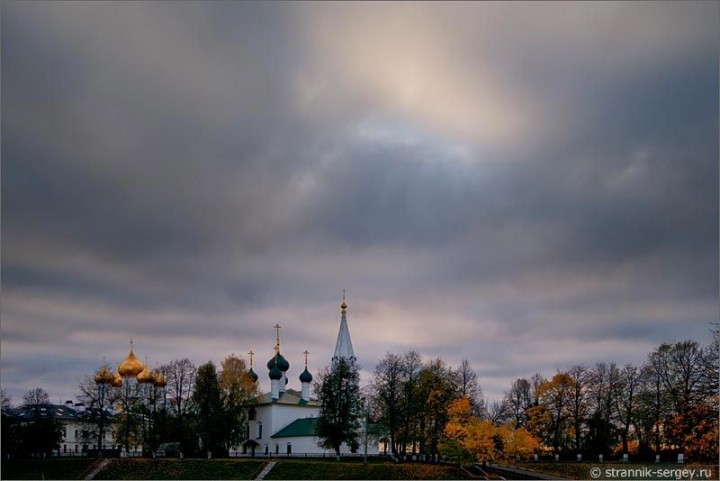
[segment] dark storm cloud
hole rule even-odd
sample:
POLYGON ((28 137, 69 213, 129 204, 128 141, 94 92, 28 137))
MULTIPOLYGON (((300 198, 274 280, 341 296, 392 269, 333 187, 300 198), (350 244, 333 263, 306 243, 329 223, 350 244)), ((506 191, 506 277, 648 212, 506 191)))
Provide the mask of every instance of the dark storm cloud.
POLYGON ((70 352, 83 351, 82 376, 104 355, 121 360, 129 336, 141 336, 143 348, 162 361, 191 354, 196 362, 250 349, 271 355, 273 323, 283 323, 287 350, 297 356, 307 347, 320 368, 330 354, 336 333, 340 289, 349 288, 353 340, 366 372, 388 351, 416 350, 455 363, 468 356, 496 394, 514 378, 583 361, 641 362, 647 351, 663 340, 706 335, 708 321, 716 317, 718 204, 717 4, 263 4, 239 3, 40 3, 4 5, 2 19, 2 192, 3 382, 16 392, 33 387, 22 381, 23 362, 41 385, 43 363, 72 362, 70 352), (55 339, 58 347, 45 357, 38 346, 55 339), (502 346, 518 344, 526 355, 521 358, 502 346))

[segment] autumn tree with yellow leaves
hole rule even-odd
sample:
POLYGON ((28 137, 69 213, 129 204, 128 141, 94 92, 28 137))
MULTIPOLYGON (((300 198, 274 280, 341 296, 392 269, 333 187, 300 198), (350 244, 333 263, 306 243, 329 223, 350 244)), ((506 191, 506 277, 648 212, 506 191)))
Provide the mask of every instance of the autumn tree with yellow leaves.
POLYGON ((476 461, 495 461, 507 459, 528 459, 539 447, 539 441, 522 427, 517 427, 512 423, 498 426, 488 419, 484 420, 473 414, 470 400, 466 397, 461 397, 450 404, 447 411, 449 419, 444 430, 445 439, 440 446, 441 451, 446 458, 461 463, 476 461))

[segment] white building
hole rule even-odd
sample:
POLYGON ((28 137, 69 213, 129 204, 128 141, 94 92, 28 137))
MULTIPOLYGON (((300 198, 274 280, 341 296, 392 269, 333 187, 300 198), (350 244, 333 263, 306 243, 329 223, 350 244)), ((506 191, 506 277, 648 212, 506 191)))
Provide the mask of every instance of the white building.
MULTIPOLYGON (((311 373, 307 370, 307 352, 305 352, 305 370, 299 375, 300 391, 286 387, 289 382, 286 375, 290 365, 280 352, 280 343, 278 331, 275 355, 267 362, 268 374, 271 384, 270 392, 264 393, 257 397, 255 404, 249 413, 248 437, 241 448, 243 453, 250 454, 285 455, 323 454, 334 455, 334 451, 321 448, 315 430, 320 410, 320 404, 310 396, 311 373)), ((347 322, 347 306, 344 297, 341 306, 341 321, 333 359, 342 358, 355 358, 347 322)), ((378 444, 372 441, 368 446, 368 454, 378 454, 378 444)), ((344 454, 351 453, 350 447, 343 444, 340 451, 344 454)), ((251 368, 251 375, 257 381, 258 377, 251 368)), ((357 452, 364 453, 364 446, 357 452)))
MULTIPOLYGON (((89 450, 98 450, 98 438, 97 427, 90 419, 90 412, 81 404, 75 404, 71 401, 67 401, 64 405, 58 405, 46 403, 36 406, 24 406, 14 410, 13 416, 19 423, 33 423, 37 419, 51 419, 62 423, 62 438, 53 452, 53 456, 85 456, 89 450)), ((103 448, 112 449, 116 447, 114 439, 115 417, 112 413, 107 413, 107 422, 103 435, 103 448)))

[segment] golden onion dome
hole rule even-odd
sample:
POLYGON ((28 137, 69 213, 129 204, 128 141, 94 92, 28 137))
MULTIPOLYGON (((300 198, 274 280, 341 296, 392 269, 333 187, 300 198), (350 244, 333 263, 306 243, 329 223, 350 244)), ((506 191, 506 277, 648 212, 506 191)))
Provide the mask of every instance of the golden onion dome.
POLYGON ((138 383, 152 383, 154 382, 154 378, 153 374, 147 366, 137 375, 137 379, 138 383))
POLYGON ((120 375, 121 374, 115 374, 113 382, 113 386, 118 388, 121 387, 122 387, 122 379, 120 375))
POLYGON ((94 379, 97 384, 113 384, 115 376, 110 370, 106 363, 95 374, 94 379))
POLYGON ((118 373, 123 377, 133 377, 138 375, 145 369, 145 365, 136 357, 131 346, 131 348, 129 353, 126 357, 120 364, 118 367, 118 373))

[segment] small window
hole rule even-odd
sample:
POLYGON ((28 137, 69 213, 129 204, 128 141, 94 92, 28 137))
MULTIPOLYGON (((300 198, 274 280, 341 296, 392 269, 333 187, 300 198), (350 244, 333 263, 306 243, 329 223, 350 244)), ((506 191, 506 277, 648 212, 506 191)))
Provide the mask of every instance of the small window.
POLYGON ((262 438, 262 433, 263 435, 262 428, 263 428, 262 423, 258 423, 257 428, 258 426, 258 433, 257 438, 260 439, 262 438))
POLYGON ((292 446, 290 442, 288 442, 286 446, 286 452, 289 456, 292 452, 292 446))
POLYGON ((256 420, 256 410, 254 406, 250 407, 248 415, 248 420, 252 421, 256 420))
POLYGON ((265 454, 268 454, 269 452, 269 448, 268 444, 265 444, 265 454))
POLYGON ((279 445, 277 442, 275 445, 275 453, 278 454, 279 454, 279 445))

